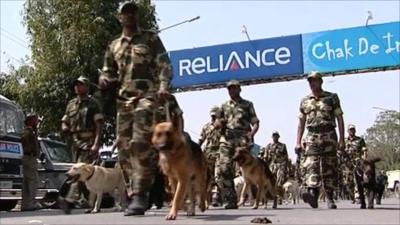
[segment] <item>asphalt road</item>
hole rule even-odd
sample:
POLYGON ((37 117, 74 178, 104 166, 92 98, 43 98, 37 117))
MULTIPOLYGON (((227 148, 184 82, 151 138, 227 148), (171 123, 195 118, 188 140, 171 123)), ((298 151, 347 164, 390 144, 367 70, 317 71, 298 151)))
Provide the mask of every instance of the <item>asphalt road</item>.
POLYGON ((145 216, 131 217, 124 217, 121 212, 112 212, 112 209, 103 209, 102 213, 94 214, 84 214, 82 210, 73 210, 71 215, 64 215, 61 210, 55 209, 42 210, 31 212, 22 212, 16 211, 0 213, 0 224, 62 224, 147 224, 147 225, 164 224, 253 224, 249 222, 256 217, 267 217, 274 224, 400 224, 400 199, 392 198, 388 199, 383 199, 382 205, 376 205, 376 208, 371 210, 365 209, 363 210, 359 209, 359 205, 352 204, 348 201, 337 201, 338 209, 334 210, 327 209, 326 203, 320 202, 320 209, 312 209, 307 205, 303 203, 295 205, 279 205, 277 210, 271 209, 271 205, 268 209, 261 208, 253 211, 249 206, 235 210, 225 210, 221 208, 211 208, 203 213, 199 213, 193 217, 187 217, 184 212, 180 213, 176 221, 166 221, 164 218, 167 212, 166 208, 159 210, 151 210, 147 212, 145 216))

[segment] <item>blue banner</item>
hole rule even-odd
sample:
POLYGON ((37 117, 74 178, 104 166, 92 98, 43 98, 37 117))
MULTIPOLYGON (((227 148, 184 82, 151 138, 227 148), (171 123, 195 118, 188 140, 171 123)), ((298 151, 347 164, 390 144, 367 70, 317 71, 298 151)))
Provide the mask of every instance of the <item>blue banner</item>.
POLYGON ((182 50, 169 52, 173 68, 173 77, 172 84, 173 88, 181 88, 211 84, 221 83, 232 79, 243 80, 266 79, 286 75, 290 75, 303 74, 303 68, 301 36, 298 35, 284 37, 273 38, 242 42, 182 50))
POLYGON ((316 70, 322 72, 330 72, 374 68, 400 65, 400 22, 393 22, 388 23, 336 30, 304 34, 302 36, 304 67, 304 73, 316 70))

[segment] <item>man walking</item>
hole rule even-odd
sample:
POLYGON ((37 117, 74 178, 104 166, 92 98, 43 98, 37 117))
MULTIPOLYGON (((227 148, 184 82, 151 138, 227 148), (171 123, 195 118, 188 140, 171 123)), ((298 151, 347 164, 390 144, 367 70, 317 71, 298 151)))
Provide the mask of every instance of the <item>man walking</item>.
POLYGON ((337 207, 334 202, 333 197, 333 193, 337 188, 337 149, 344 150, 344 129, 343 114, 337 94, 328 92, 322 89, 322 75, 318 72, 311 72, 307 78, 312 93, 302 99, 300 106, 300 111, 297 135, 296 152, 304 151, 304 159, 302 162, 305 169, 305 176, 303 180, 303 186, 308 190, 302 193, 303 200, 308 203, 314 208, 318 208, 318 201, 319 191, 322 186, 326 192, 328 207, 330 209, 336 209, 337 207), (307 148, 303 149, 301 143, 305 128, 307 128, 307 134, 305 138, 307 148), (339 142, 337 142, 336 125, 336 118, 339 130, 339 142))

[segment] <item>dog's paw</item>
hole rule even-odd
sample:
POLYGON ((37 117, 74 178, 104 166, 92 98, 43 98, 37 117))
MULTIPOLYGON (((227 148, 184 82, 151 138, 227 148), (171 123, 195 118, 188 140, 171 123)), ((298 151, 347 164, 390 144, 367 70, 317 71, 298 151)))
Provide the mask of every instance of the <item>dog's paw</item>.
POLYGON ((177 212, 169 212, 165 218, 167 219, 165 220, 175 220, 177 216, 177 212))
POLYGON ((89 213, 93 214, 95 214, 101 211, 99 210, 94 209, 89 213))
POLYGON ((87 209, 83 212, 86 213, 91 213, 92 209, 87 209))
POLYGON ((258 209, 258 205, 253 205, 252 209, 258 209))

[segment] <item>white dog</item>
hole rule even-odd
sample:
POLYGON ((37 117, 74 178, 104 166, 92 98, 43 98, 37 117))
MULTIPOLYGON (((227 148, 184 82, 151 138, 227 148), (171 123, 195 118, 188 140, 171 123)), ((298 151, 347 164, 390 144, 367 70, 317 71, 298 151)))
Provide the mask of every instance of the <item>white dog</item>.
POLYGON ((102 200, 103 194, 108 193, 113 196, 116 202, 118 198, 114 195, 114 190, 118 189, 120 199, 119 204, 116 204, 117 208, 121 209, 126 207, 126 200, 125 185, 121 169, 119 167, 113 168, 106 168, 99 166, 95 166, 90 164, 82 163, 78 163, 73 165, 67 173, 67 176, 72 179, 73 182, 78 181, 84 182, 87 188, 90 192, 89 199, 89 203, 92 208, 85 212, 95 213, 99 212, 102 200))
POLYGON ((286 199, 287 203, 286 203, 287 205, 290 200, 295 204, 299 202, 299 185, 297 181, 290 179, 283 184, 284 194, 284 199, 286 199))

